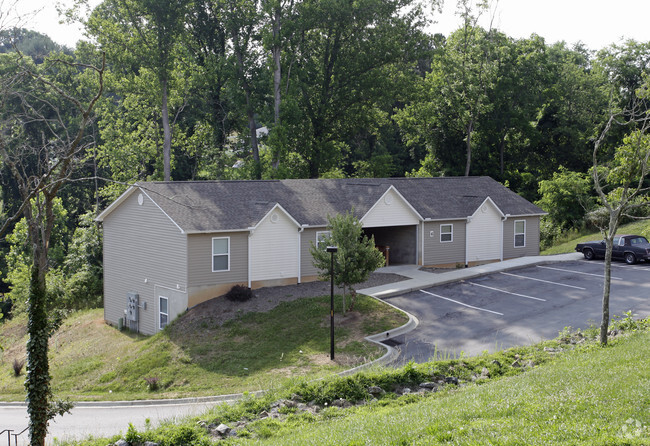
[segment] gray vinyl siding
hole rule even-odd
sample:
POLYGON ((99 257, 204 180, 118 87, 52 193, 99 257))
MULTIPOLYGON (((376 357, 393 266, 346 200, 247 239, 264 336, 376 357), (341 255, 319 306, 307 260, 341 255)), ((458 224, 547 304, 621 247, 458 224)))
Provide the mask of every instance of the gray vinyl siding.
POLYGON ((540 240, 539 233, 539 227, 540 217, 536 216, 532 217, 510 217, 504 222, 503 235, 503 259, 527 256, 534 256, 539 255, 539 244, 540 240), (514 223, 519 220, 526 220, 525 237, 525 247, 514 247, 514 223))
POLYGON ((238 282, 246 283, 248 279, 248 232, 234 232, 228 233, 193 234, 188 235, 188 257, 189 273, 188 280, 191 287, 199 287, 238 282), (216 238, 230 237, 230 271, 212 272, 212 240, 216 238))
POLYGON ((116 325, 119 318, 123 318, 128 291, 139 293, 140 305, 146 303, 146 308, 139 309, 139 331, 146 334, 154 334, 158 329, 158 297, 155 292, 155 287, 163 287, 185 291, 187 284, 186 237, 174 223, 152 202, 145 195, 142 206, 138 204, 137 190, 109 215, 103 221, 104 247, 104 307, 105 319, 116 325))
POLYGON ((435 265, 459 263, 465 264, 466 234, 466 220, 456 220, 452 221, 424 222, 424 265, 435 265), (440 225, 450 224, 453 225, 453 241, 440 243, 440 225), (433 230, 433 236, 430 235, 433 230))
POLYGON ((310 252, 311 243, 316 243, 316 233, 322 231, 328 230, 324 227, 322 228, 313 228, 305 229, 301 234, 301 250, 300 254, 301 262, 301 277, 314 276, 319 274, 319 271, 313 266, 311 253, 310 252))

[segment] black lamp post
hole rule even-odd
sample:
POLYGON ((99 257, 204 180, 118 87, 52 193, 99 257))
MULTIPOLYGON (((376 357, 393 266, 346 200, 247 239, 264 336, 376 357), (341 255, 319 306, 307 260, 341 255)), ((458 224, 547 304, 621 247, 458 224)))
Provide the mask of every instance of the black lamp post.
POLYGON ((330 295, 331 299, 331 313, 330 311, 331 325, 330 333, 331 341, 331 353, 330 351, 331 360, 334 360, 334 253, 336 253, 338 249, 336 246, 327 246, 326 251, 331 254, 331 266, 330 270, 331 286, 331 291, 330 295))

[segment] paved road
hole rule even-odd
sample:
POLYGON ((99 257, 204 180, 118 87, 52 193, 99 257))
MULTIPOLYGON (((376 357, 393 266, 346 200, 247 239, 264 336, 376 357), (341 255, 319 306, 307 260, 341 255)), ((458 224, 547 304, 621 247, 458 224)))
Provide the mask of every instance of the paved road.
MULTIPOLYGON (((542 339, 554 338, 564 327, 586 328, 593 324, 600 325, 604 265, 602 261, 591 262, 579 261, 534 266, 492 274, 384 299, 416 316, 421 323, 414 331, 391 339, 392 344, 401 350, 399 365, 409 361, 424 362, 436 356, 457 356, 462 352, 472 355, 518 345, 534 343, 542 339)), ((629 310, 640 316, 650 315, 650 264, 628 265, 614 262, 612 270, 611 314, 621 315, 629 310)))
MULTIPOLYGON (((56 417, 50 424, 47 444, 51 445, 56 440, 81 440, 90 436, 101 437, 108 437, 121 433, 126 433, 129 421, 137 428, 141 430, 145 427, 147 418, 153 427, 165 421, 179 420, 188 416, 202 414, 219 403, 211 402, 180 402, 176 404, 113 405, 91 406, 74 407, 70 414, 56 417)), ((19 432, 27 426, 27 413, 25 407, 11 407, 3 406, 0 402, 0 431, 8 428, 19 432)), ((18 445, 26 445, 28 437, 26 431, 19 439, 18 445)), ((7 437, 4 433, 0 438, 0 444, 7 444, 7 437)))

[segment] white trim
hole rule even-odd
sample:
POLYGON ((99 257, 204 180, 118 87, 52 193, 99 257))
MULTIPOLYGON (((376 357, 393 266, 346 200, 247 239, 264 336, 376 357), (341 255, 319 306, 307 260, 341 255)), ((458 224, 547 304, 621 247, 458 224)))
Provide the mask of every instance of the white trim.
POLYGON ((505 215, 489 196, 476 208, 476 210, 469 216, 470 218, 477 214, 485 204, 489 201, 495 208, 499 214, 502 218, 507 216, 505 215))
POLYGON ((439 243, 452 243, 453 241, 453 232, 454 228, 453 227, 453 223, 441 223, 439 229, 439 243), (447 235, 450 234, 452 239, 448 240, 442 240, 442 238, 443 234, 447 235), (442 227, 444 226, 448 226, 452 229, 451 230, 450 232, 443 232, 442 227))
POLYGON ((150 197, 144 189, 140 188, 141 192, 149 198, 152 202, 176 227, 180 230, 181 234, 184 234, 185 232, 165 211, 150 197))
POLYGON ((382 195, 371 207, 364 215, 363 217, 359 219, 363 227, 363 221, 375 208, 379 203, 383 201, 384 197, 392 190, 400 197, 407 206, 417 217, 420 221, 424 221, 424 219, 417 211, 402 195, 392 184, 382 195))
POLYGON ((525 219, 522 219, 518 220, 514 220, 513 227, 513 247, 516 248, 525 248, 526 246, 526 223, 527 223, 525 219), (520 232, 519 233, 516 231, 516 227, 518 222, 523 222, 524 225, 523 232, 524 233, 520 232), (517 235, 523 235, 523 245, 519 246, 517 244, 517 235))
POLYGON ((211 249, 212 253, 211 258, 211 266, 212 272, 229 272, 230 270, 231 247, 230 244, 230 237, 211 237, 211 249), (217 270, 214 269, 214 259, 215 255, 222 256, 227 255, 228 264, 227 269, 217 270), (223 240, 225 239, 227 240, 227 254, 222 254, 224 253, 215 254, 214 249, 214 240, 223 240))
POLYGON ((420 223, 422 228, 421 233, 421 265, 424 266, 425 264, 425 245, 424 241, 425 235, 424 237, 425 231, 425 224, 426 223, 422 222, 420 223))
POLYGON ((268 211, 264 216, 264 217, 259 220, 253 227, 247 229, 251 229, 254 230, 261 225, 263 221, 277 209, 279 209, 296 225, 299 229, 301 227, 300 223, 299 223, 278 203, 276 203, 271 210, 268 211))
POLYGON ((226 233, 247 232, 251 231, 252 228, 247 228, 243 229, 228 229, 214 230, 192 231, 187 231, 186 234, 191 235, 211 234, 226 233))
POLYGON ((94 221, 102 222, 108 214, 109 214, 118 206, 128 198, 138 187, 131 186, 123 193, 96 217, 94 221))
POLYGON ((251 229, 249 232, 247 240, 247 264, 248 284, 248 288, 252 288, 252 266, 251 257, 252 249, 251 244, 251 239, 254 231, 251 229))
POLYGON ((297 270, 298 276, 297 281, 299 285, 301 282, 301 273, 302 275, 301 266, 301 259, 302 237, 302 233, 304 230, 304 228, 300 228, 298 231, 298 248, 297 259, 298 257, 297 270))
POLYGON ((167 321, 164 326, 166 326, 170 323, 169 316, 169 298, 164 296, 159 295, 158 298, 158 330, 161 330, 165 328, 165 327, 161 326, 161 315, 164 315, 163 314, 167 317, 167 321), (161 299, 163 299, 166 301, 167 311, 166 313, 163 313, 161 307, 161 299))

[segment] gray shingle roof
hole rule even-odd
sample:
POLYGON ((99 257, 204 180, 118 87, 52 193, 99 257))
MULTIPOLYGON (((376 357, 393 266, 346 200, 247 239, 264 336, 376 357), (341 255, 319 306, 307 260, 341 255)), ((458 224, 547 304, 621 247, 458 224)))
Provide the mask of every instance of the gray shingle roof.
POLYGON ((544 214, 542 210, 489 177, 440 177, 432 178, 344 179, 317 179, 250 181, 143 182, 137 184, 187 233, 246 229, 255 225, 278 203, 301 225, 326 226, 328 216, 348 211, 353 207, 357 218, 362 218, 392 185, 424 219, 461 219, 472 215, 488 196, 503 213, 515 216, 544 214))

